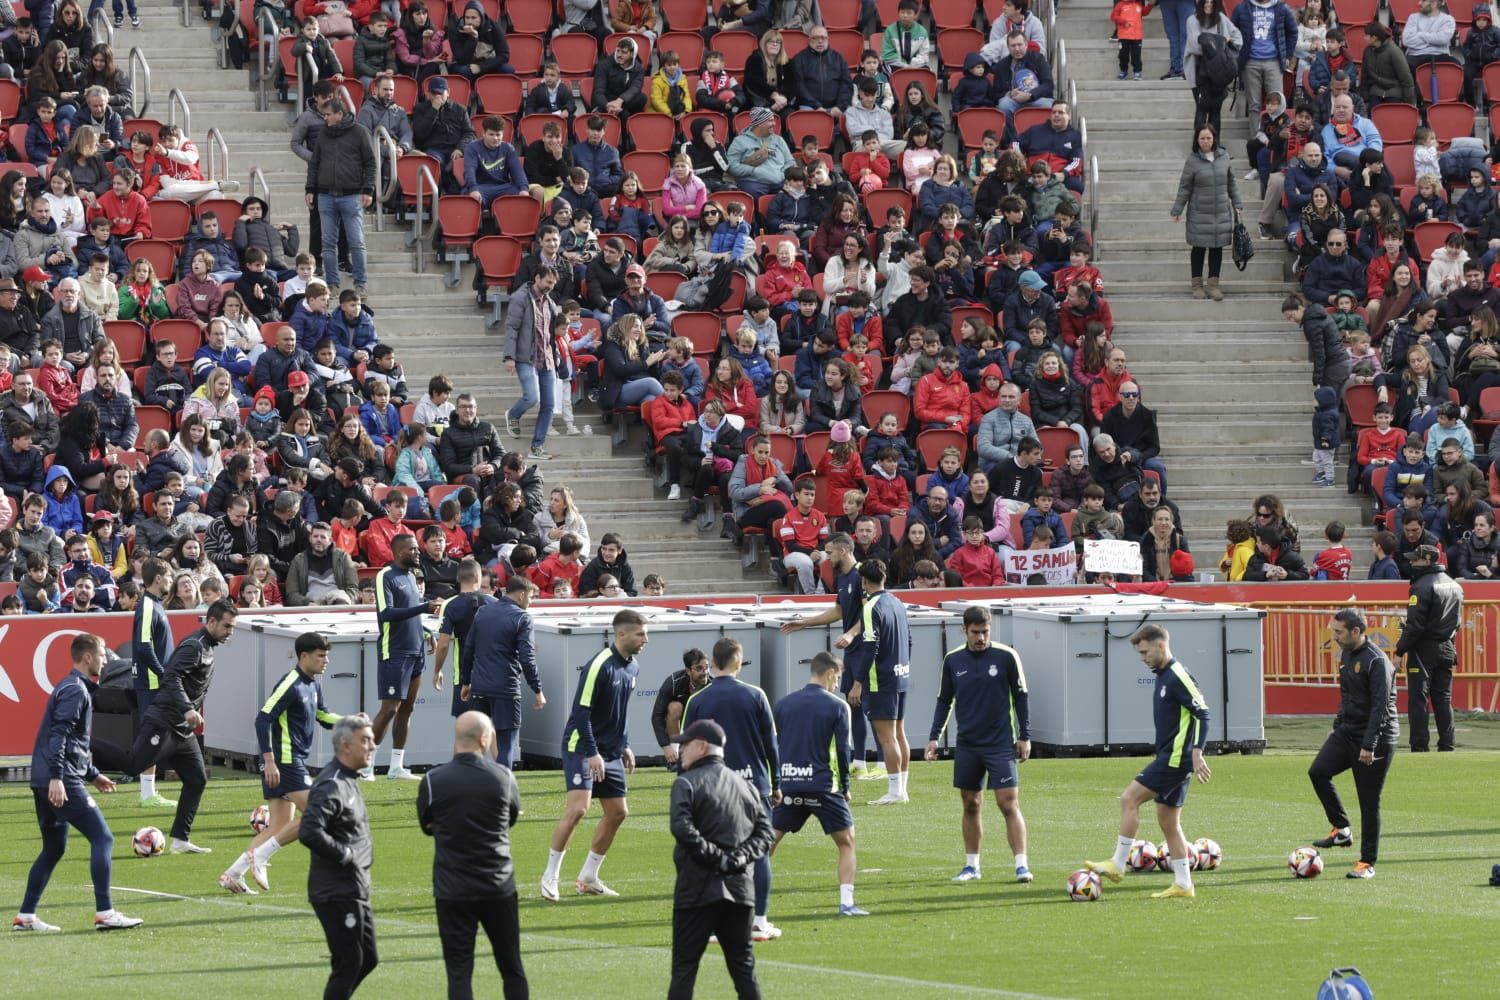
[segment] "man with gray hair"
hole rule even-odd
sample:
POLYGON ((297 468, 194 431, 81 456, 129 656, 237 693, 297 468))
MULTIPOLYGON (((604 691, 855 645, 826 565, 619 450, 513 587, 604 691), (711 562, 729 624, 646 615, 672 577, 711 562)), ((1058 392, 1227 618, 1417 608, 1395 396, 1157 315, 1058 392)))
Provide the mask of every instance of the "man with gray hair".
POLYGON ((294 491, 282 490, 272 502, 270 515, 263 514, 257 520, 257 553, 267 555, 272 570, 278 578, 286 580, 291 562, 307 548, 309 532, 306 523, 300 516, 301 496, 294 491))
POLYGON ((314 780, 297 838, 309 849, 308 898, 324 929, 333 967, 324 992, 324 998, 349 998, 379 963, 371 905, 369 871, 373 858, 367 811, 359 787, 361 769, 372 766, 376 744, 368 715, 345 715, 333 726, 332 739, 335 758, 314 780))
POLYGON ((67 277, 59 281, 55 290, 55 304, 40 320, 40 335, 43 342, 52 339, 62 344, 65 366, 72 372, 88 364, 93 348, 105 338, 102 322, 96 313, 82 303, 80 284, 76 278, 67 277))

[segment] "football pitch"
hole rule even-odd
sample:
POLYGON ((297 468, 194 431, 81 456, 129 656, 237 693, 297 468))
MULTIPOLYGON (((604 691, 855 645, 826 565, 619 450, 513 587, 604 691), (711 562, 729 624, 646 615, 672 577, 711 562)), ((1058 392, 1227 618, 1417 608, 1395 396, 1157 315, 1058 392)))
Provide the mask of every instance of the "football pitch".
MULTIPOLYGON (((1358 851, 1331 849, 1321 878, 1295 881, 1285 868, 1288 851, 1327 832, 1305 772, 1327 720, 1272 724, 1266 756, 1211 756, 1212 783, 1193 786, 1186 813, 1188 838, 1212 837, 1224 848, 1223 867, 1194 875, 1199 895, 1191 901, 1149 899, 1170 874, 1132 875, 1094 903, 1070 903, 1063 883, 1085 858, 1108 858, 1114 845, 1118 793, 1143 763, 1138 759, 1033 760, 1020 768, 1034 884, 1015 885, 1000 816, 987 800, 984 880, 959 886, 949 881, 964 861, 949 763, 914 764, 908 806, 869 808, 884 782, 857 782, 855 805, 860 870, 856 900, 873 914, 864 919, 838 919, 833 846, 811 824, 776 853, 771 916, 786 936, 755 948, 767 997, 962 998, 1312 997, 1330 967, 1356 965, 1384 1000, 1459 992, 1492 995, 1500 975, 1492 933, 1500 891, 1486 884, 1491 864, 1500 860, 1500 821, 1493 801, 1500 723, 1462 717, 1459 754, 1398 755, 1386 786, 1382 853, 1375 880, 1346 880, 1358 851)), ((134 858, 130 836, 141 825, 169 826, 170 816, 138 810, 134 785, 99 799, 115 834, 115 904, 147 924, 137 932, 93 933, 86 842, 75 834, 38 913, 66 930, 60 935, 7 935, 0 977, 6 998, 319 996, 328 970, 323 934, 305 899, 306 852, 296 844, 275 856, 269 894, 234 898, 216 887, 216 876, 245 845, 260 784, 238 775, 210 782, 193 836, 214 855, 134 858)), ((666 807, 670 775, 654 768, 631 779, 631 813, 600 875, 621 897, 607 901, 570 894, 598 809, 583 823, 564 863, 563 901, 540 901, 535 887, 564 794, 555 771, 518 774, 525 813, 513 833, 527 974, 533 997, 620 999, 664 996, 668 979, 673 868, 666 807)), ((445 981, 430 895, 431 842, 415 825, 415 782, 364 785, 375 839, 374 895, 381 963, 358 995, 416 1000, 444 996, 445 981)), ((38 843, 29 789, 0 786, 0 913, 13 914, 38 843)), ((700 998, 733 996, 718 950, 710 945, 698 982, 700 998)), ((476 996, 500 997, 499 978, 482 937, 474 975, 476 996)), ((1148 807, 1141 835, 1162 840, 1148 807)), ((1345 775, 1339 788, 1354 811, 1353 783, 1345 775)))

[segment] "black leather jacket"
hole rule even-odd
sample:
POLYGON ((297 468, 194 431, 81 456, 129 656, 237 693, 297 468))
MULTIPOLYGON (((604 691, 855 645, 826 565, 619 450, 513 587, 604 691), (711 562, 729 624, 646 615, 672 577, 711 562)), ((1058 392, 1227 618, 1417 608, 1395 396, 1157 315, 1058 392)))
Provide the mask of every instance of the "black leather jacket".
POLYGON ((1373 751, 1381 744, 1393 745, 1399 738, 1399 719, 1396 704, 1395 668, 1385 654, 1370 641, 1357 650, 1342 652, 1339 676, 1341 702, 1332 727, 1337 733, 1359 743, 1362 749, 1373 751))
POLYGON ((725 766, 721 756, 706 756, 675 779, 670 796, 670 829, 676 841, 673 858, 677 871, 674 908, 695 908, 725 901, 749 907, 754 903, 752 863, 769 852, 773 839, 770 820, 755 787, 725 766))
POLYGON ((309 849, 308 898, 311 903, 370 899, 369 869, 374 861, 367 812, 360 786, 359 773, 334 760, 317 777, 310 792, 299 833, 299 841, 309 849))

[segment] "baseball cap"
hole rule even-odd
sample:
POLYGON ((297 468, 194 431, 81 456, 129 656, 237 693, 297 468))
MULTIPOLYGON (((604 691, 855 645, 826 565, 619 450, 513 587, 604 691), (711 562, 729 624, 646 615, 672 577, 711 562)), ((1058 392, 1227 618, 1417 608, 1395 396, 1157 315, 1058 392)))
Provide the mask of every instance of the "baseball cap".
POLYGON ((637 276, 644 278, 647 273, 643 267, 637 264, 633 264, 626 268, 626 277, 637 276))
POLYGON ((678 742, 684 744, 697 740, 702 740, 713 746, 723 747, 726 741, 726 735, 724 729, 715 721, 708 719, 701 719, 692 723, 679 734, 678 742))
POLYGON ((287 377, 287 385, 291 388, 304 387, 310 385, 310 379, 308 373, 298 370, 289 373, 287 377))
POLYGON ((1424 544, 1416 547, 1411 553, 1409 559, 1418 559, 1433 563, 1439 562, 1441 554, 1437 547, 1428 544, 1424 544))
POLYGON ((50 276, 47 271, 37 265, 33 265, 25 269, 22 275, 22 280, 27 283, 34 282, 44 282, 50 280, 50 276))
POLYGON ((1028 270, 1022 274, 1018 280, 1020 285, 1036 290, 1045 289, 1045 281, 1033 270, 1028 270))
POLYGON ((450 89, 448 83, 442 76, 435 76, 430 78, 427 84, 427 90, 429 93, 442 92, 446 92, 450 89))

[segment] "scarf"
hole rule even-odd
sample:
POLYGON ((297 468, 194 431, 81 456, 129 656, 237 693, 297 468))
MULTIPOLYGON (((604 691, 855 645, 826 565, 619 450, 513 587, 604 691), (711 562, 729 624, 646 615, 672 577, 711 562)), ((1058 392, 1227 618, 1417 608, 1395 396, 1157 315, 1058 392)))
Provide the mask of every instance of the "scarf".
MULTIPOLYGON (((762 483, 767 479, 777 476, 774 457, 764 465, 757 463, 752 456, 746 454, 746 484, 762 483)), ((779 502, 783 504, 784 510, 789 511, 794 507, 793 502, 778 488, 777 490, 768 495, 762 494, 763 502, 779 502)))
POLYGON ((726 427, 728 421, 721 418, 718 427, 713 428, 708 425, 704 416, 700 416, 697 421, 701 432, 700 453, 706 456, 711 455, 718 433, 726 427))

